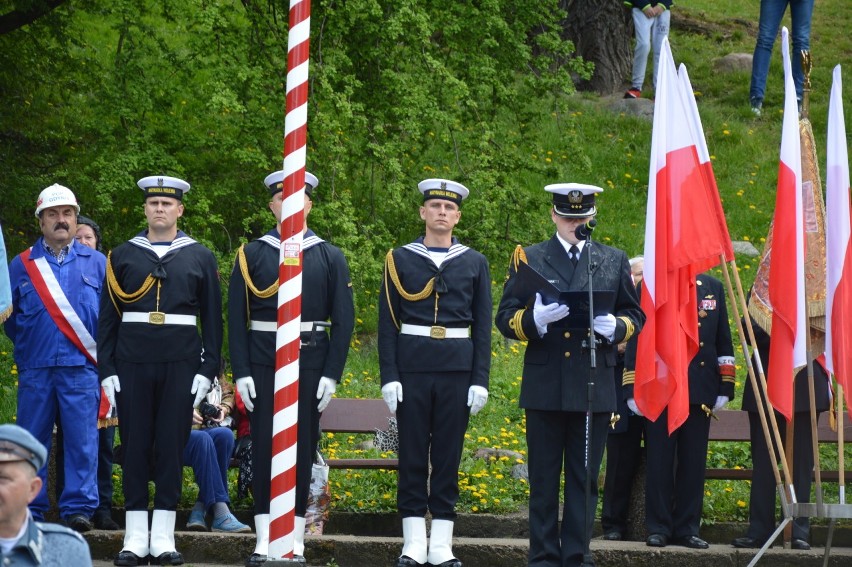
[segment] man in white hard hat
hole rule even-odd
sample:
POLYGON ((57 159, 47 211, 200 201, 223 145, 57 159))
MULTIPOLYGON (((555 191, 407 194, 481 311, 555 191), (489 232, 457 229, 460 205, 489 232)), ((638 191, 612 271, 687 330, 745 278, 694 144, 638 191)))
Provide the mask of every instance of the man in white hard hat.
MULTIPOLYGON (((64 430, 64 461, 65 483, 59 502, 60 515, 69 527, 81 532, 92 530, 91 517, 98 504, 96 472, 98 449, 97 416, 100 394, 96 363, 96 343, 100 294, 105 275, 105 256, 75 241, 79 208, 75 194, 66 187, 55 184, 41 191, 35 211, 43 235, 33 246, 16 257, 10 264, 13 312, 5 324, 5 332, 14 344, 14 357, 19 373, 17 422, 50 450, 54 423, 59 419, 64 430)), ((30 505, 34 518, 41 522, 50 505, 44 482, 40 492, 30 505)), ((42 466, 38 472, 43 481, 46 477, 46 467, 42 466)))
POLYGON ((118 411, 120 436, 124 450, 123 480, 126 514, 126 529, 123 547, 113 562, 120 566, 148 565, 149 560, 160 565, 181 565, 184 557, 175 548, 174 529, 182 485, 182 457, 191 428, 193 408, 203 400, 219 370, 223 333, 221 295, 217 262, 212 252, 176 228, 184 209, 182 198, 191 189, 188 182, 169 176, 148 176, 136 182, 144 194, 144 209, 148 228, 110 252, 107 263, 107 285, 101 301, 100 324, 102 340, 98 342, 99 371, 105 394, 118 411), (148 528, 149 478, 156 486, 150 536, 148 528))

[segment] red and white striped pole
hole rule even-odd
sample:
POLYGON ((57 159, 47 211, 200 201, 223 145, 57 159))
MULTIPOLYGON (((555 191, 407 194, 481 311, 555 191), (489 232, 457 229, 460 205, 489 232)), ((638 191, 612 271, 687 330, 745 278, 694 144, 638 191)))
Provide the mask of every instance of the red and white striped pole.
POLYGON ((271 473, 269 550, 268 557, 271 561, 293 558, 297 430, 302 273, 302 231, 304 224, 304 191, 306 155, 308 78, 310 25, 310 0, 290 0, 284 153, 283 202, 280 223, 281 244, 279 258, 278 325, 276 337, 276 364, 271 473))

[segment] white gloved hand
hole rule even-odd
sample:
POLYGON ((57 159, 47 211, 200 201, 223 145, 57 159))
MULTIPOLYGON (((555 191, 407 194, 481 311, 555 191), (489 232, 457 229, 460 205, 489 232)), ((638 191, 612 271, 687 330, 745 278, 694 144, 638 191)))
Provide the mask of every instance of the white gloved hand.
POLYGON ((253 400, 256 396, 255 384, 251 376, 238 378, 236 381, 236 387, 242 399, 246 409, 248 412, 252 412, 254 408, 253 400))
POLYGON ((116 375, 111 375, 103 380, 101 384, 105 394, 112 407, 117 407, 115 394, 121 390, 120 386, 119 377, 116 375))
POLYGON ((730 400, 728 396, 721 396, 721 395, 717 397, 713 410, 715 412, 722 409, 727 405, 730 400))
POLYGON ((391 413, 395 413, 397 408, 398 403, 403 402, 403 396, 402 383, 395 381, 387 384, 382 387, 382 396, 391 413))
POLYGON ((191 391, 195 396, 193 407, 197 408, 201 402, 206 396, 212 385, 212 381, 208 378, 200 374, 196 374, 193 380, 191 391))
POLYGON ((337 382, 333 379, 326 377, 322 377, 319 383, 316 398, 320 400, 317 407, 319 412, 323 412, 329 404, 333 394, 335 394, 337 382))
POLYGON ((600 315, 595 317, 593 322, 594 332, 611 341, 614 337, 616 326, 616 319, 614 315, 610 314, 600 315))
POLYGON ((481 386, 473 385, 469 388, 467 404, 470 408, 470 415, 476 415, 485 405, 488 398, 488 390, 481 386))
POLYGON ((639 409, 636 403, 634 398, 629 398, 626 403, 627 403, 628 408, 636 415, 641 417, 643 414, 639 409))
POLYGON ((569 315, 569 306, 557 303, 543 304, 541 294, 537 292, 533 311, 534 321, 541 334, 546 331, 547 326, 552 323, 560 320, 569 315))

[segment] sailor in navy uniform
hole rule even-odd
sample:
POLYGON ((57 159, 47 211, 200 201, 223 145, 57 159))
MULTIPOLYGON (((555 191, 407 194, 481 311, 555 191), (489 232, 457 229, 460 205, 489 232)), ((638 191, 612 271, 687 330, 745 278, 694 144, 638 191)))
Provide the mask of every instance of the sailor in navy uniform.
POLYGON ((593 564, 591 554, 587 554, 598 491, 597 480, 612 413, 617 407, 613 374, 617 364, 616 345, 627 340, 640 329, 644 319, 632 281, 627 257, 624 251, 594 242, 591 246, 574 233, 596 215, 595 195, 603 190, 598 187, 573 183, 560 183, 544 187, 554 196, 551 217, 557 232, 550 240, 515 250, 497 313, 496 323, 503 336, 527 342, 519 404, 526 413, 530 494, 529 514, 530 546, 528 565, 538 567, 561 567, 593 564), (596 374, 591 376, 588 317, 577 322, 565 320, 573 306, 544 302, 540 294, 526 291, 517 274, 521 262, 525 262, 562 291, 588 290, 590 264, 593 291, 612 291, 612 300, 606 307, 608 312, 594 317, 594 332, 597 343, 596 374), (592 425, 588 448, 590 477, 586 493, 586 411, 591 408, 592 425), (562 529, 558 528, 559 487, 563 466, 565 482, 562 529), (594 380, 593 398, 589 400, 589 380, 594 380))
MULTIPOLYGON (((342 375, 354 326, 354 303, 349 268, 342 251, 319 237, 306 224, 313 202, 311 197, 318 184, 317 178, 306 171, 305 178, 301 320, 301 348, 299 358, 298 426, 294 557, 304 562, 305 516, 313 462, 319 438, 319 415, 328 404, 342 375), (330 320, 330 330, 323 325, 330 320)), ((230 358, 237 387, 249 413, 252 436, 253 494, 255 505, 256 548, 245 565, 259 565, 266 561, 268 552, 273 417, 280 237, 277 226, 263 236, 241 247, 237 255, 229 286, 228 322, 230 358)), ((267 175, 265 182, 271 197, 269 207, 276 219, 280 221, 283 193, 283 170, 267 175)))
POLYGON ((124 450, 123 483, 126 511, 126 529, 123 548, 114 561, 116 565, 146 564, 148 553, 162 565, 176 565, 184 563, 174 544, 175 513, 182 489, 182 455, 192 426, 192 409, 205 397, 219 368, 223 334, 221 295, 217 262, 212 252, 176 228, 185 208, 181 200, 191 187, 187 182, 173 177, 151 175, 137 182, 145 196, 144 209, 149 228, 110 252, 107 262, 107 290, 101 294, 98 349, 99 371, 104 392, 118 410, 120 439, 124 450), (150 543, 148 537, 148 482, 151 469, 156 486, 150 543))
POLYGON ((477 413, 487 401, 491 351, 492 302, 488 263, 483 255, 459 243, 452 233, 461 216, 460 204, 470 191, 458 182, 440 179, 426 179, 418 185, 424 200, 419 213, 425 224, 425 236, 387 253, 379 304, 379 357, 383 397, 391 412, 397 413, 399 436, 399 474, 397 504, 402 519, 404 540, 402 553, 394 565, 404 567, 424 564, 460 567, 461 563, 452 553, 452 537, 458 489, 458 472, 469 415, 477 413), (431 535, 427 551, 425 516, 428 510, 432 514, 431 535))
MULTIPOLYGON (((645 420, 647 467, 645 494, 647 545, 653 547, 664 547, 670 543, 696 549, 706 549, 709 545, 698 536, 703 505, 705 473, 710 424, 713 412, 722 410, 734 396, 735 378, 735 362, 724 288, 719 280, 706 274, 700 274, 696 282, 698 317, 699 347, 688 368, 689 416, 677 430, 669 434, 667 409, 654 421, 645 420)), ((633 397, 637 340, 629 343, 625 355, 624 396, 631 410, 637 415, 641 415, 633 397)))

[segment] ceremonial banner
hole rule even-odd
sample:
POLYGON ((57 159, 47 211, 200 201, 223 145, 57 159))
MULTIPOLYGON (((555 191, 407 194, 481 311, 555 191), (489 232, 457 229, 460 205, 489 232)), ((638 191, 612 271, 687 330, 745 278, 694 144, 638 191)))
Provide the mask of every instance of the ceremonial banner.
POLYGON ((826 266, 827 280, 826 303, 826 339, 825 346, 827 367, 842 387, 845 395, 847 411, 852 415, 852 406, 850 402, 850 388, 852 384, 852 320, 852 247, 850 243, 850 179, 848 153, 842 97, 841 68, 839 64, 834 70, 828 118, 826 192, 827 225, 826 234, 826 266))
POLYGON ((638 338, 635 388, 635 402, 646 417, 654 421, 668 408, 668 430, 673 432, 685 421, 689 414, 688 366, 698 349, 697 306, 695 275, 716 263, 723 252, 722 236, 714 216, 708 216, 707 211, 716 209, 710 201, 696 146, 696 137, 681 94, 668 40, 664 39, 660 58, 653 127, 645 237, 643 294, 641 300, 646 322, 638 338))

